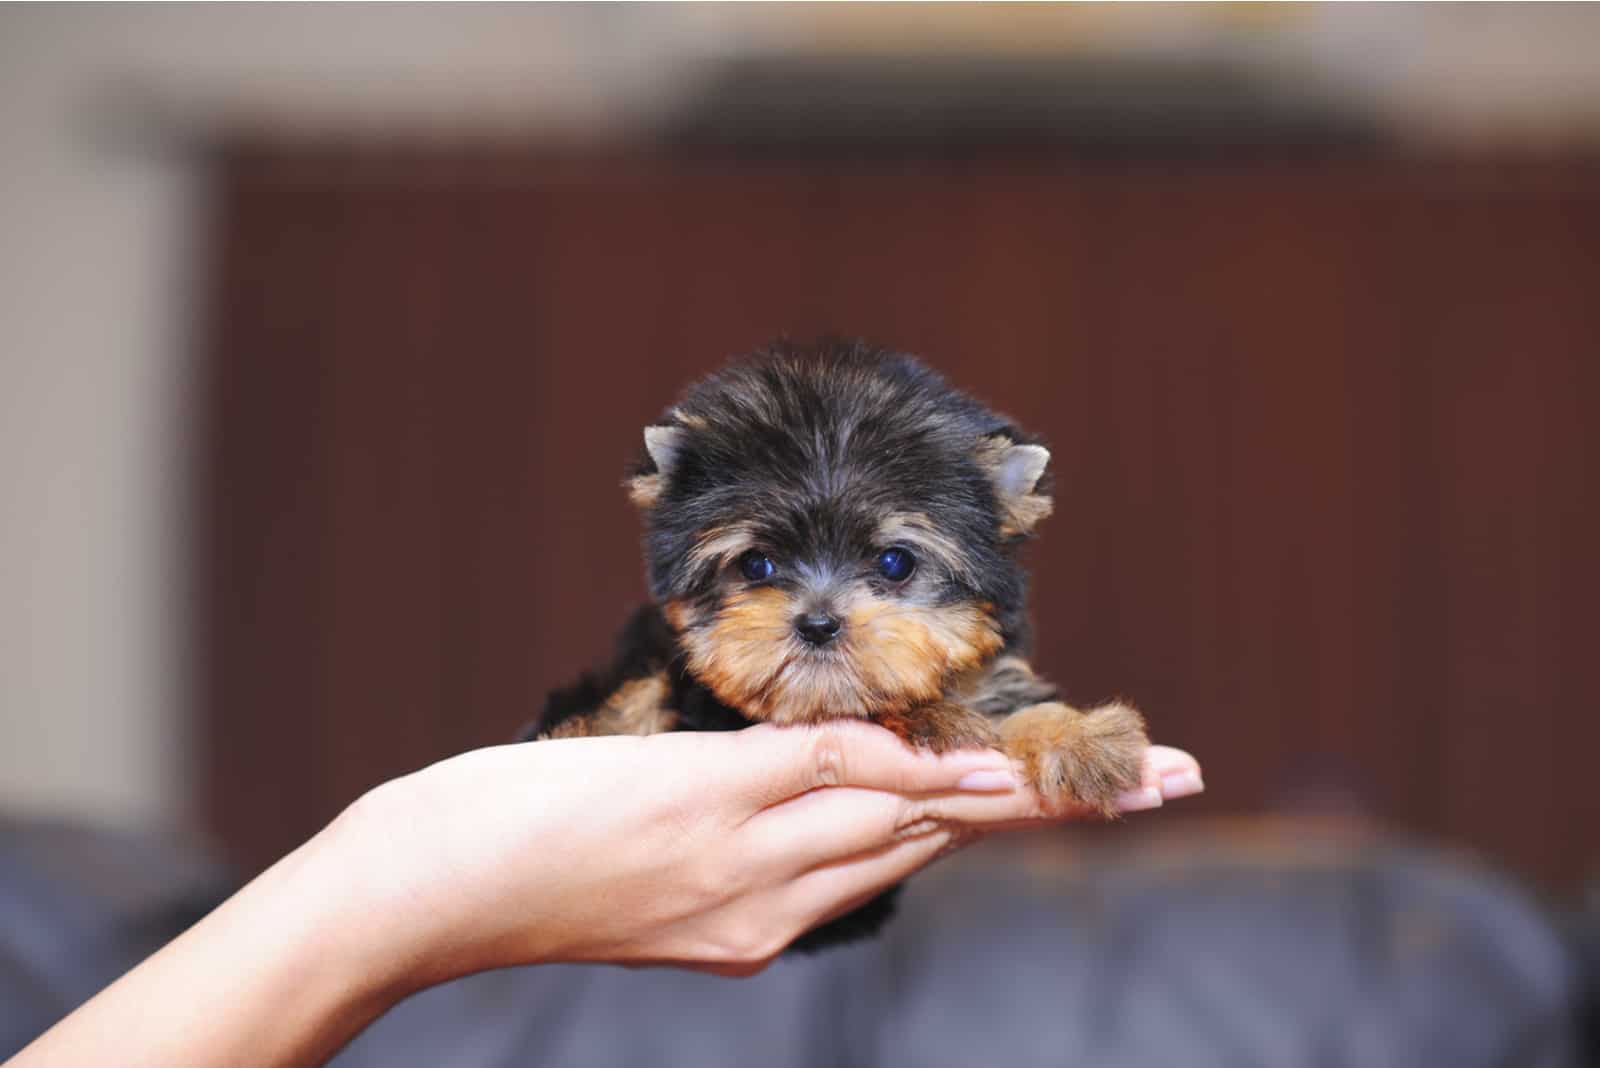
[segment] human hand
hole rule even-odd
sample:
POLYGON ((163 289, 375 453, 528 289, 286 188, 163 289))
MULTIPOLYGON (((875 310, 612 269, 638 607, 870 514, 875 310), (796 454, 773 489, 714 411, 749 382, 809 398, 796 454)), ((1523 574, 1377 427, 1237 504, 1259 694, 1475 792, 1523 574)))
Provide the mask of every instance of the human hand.
MULTIPOLYGON (((13 1064, 319 1064, 402 997, 431 984, 486 968, 558 960, 678 964, 732 975, 757 971, 800 933, 860 903, 983 830, 1073 817, 1020 786, 1005 755, 988 750, 935 755, 911 751, 887 731, 858 722, 809 729, 760 726, 737 732, 560 740, 476 750, 383 784, 179 937, 81 1007, 19 1054, 13 1064)), ((1123 799, 1130 812, 1200 789, 1199 766, 1182 751, 1153 746, 1145 755, 1145 787, 1123 799)))
MULTIPOLYGON (((1085 815, 1071 810, 1047 811, 1039 796, 1019 786, 1005 755, 984 749, 936 756, 911 750, 888 732, 865 724, 842 722, 818 728, 754 727, 741 732, 565 739, 476 750, 386 784, 360 800, 330 830, 342 854, 360 856, 356 922, 381 922, 398 983, 419 986, 485 968, 552 960, 671 963, 730 975, 758 971, 799 934, 860 904, 984 829, 1085 815)), ((1198 765, 1181 751, 1154 746, 1146 757, 1146 788, 1125 799, 1129 811, 1158 804, 1163 781, 1172 797, 1199 789, 1198 765)))

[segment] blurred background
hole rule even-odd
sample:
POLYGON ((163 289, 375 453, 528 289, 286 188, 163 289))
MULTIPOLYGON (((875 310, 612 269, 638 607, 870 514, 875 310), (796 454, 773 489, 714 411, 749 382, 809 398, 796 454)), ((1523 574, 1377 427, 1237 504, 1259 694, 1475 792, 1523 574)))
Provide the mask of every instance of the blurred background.
MULTIPOLYGON (((1217 1063, 1577 1063, 1585 953, 1593 954, 1600 880, 1600 698, 1592 641, 1600 520, 1589 485, 1600 383, 1600 8, 1588 5, 570 5, 5 6, 0 18, 0 728, 0 871, 41 875, 10 901, 62 901, 61 885, 90 885, 76 923, 92 932, 119 878, 115 907, 191 913, 304 838, 371 785, 454 752, 509 739, 552 688, 599 661, 643 587, 634 517, 618 484, 641 430, 688 380, 777 336, 853 335, 917 353, 1054 444, 1059 505, 1032 554, 1039 666, 1082 703, 1122 694, 1144 707, 1159 739, 1194 750, 1206 767, 1205 797, 1109 830, 1063 830, 1025 855, 1074 881, 1172 856, 1241 858, 1212 892, 1277 907, 1285 872, 1443 871, 1517 917, 1472 946, 1491 1004, 1530 999, 1506 1034, 1462 1038, 1488 1059, 1355 1055, 1232 1056, 1217 1063)), ((62 963, 39 1018, 93 986, 62 963)), ((1294 937, 1260 952, 1304 957, 1294 937)))

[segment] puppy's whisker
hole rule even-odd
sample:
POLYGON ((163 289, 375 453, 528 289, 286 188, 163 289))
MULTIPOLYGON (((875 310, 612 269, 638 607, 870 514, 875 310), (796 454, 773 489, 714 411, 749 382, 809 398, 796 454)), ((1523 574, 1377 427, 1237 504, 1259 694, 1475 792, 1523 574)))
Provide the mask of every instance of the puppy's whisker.
POLYGON ((761 687, 763 691, 769 689, 784 673, 794 661, 797 654, 791 650, 784 653, 776 668, 770 672, 762 682, 761 687))

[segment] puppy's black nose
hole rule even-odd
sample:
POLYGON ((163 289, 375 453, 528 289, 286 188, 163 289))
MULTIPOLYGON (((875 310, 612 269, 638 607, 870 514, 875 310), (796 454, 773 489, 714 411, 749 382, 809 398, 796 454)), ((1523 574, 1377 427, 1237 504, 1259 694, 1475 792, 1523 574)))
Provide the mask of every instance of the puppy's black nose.
POLYGON ((801 614, 794 619, 795 631, 807 642, 816 646, 826 645, 836 637, 841 628, 840 620, 831 615, 821 614, 801 614))

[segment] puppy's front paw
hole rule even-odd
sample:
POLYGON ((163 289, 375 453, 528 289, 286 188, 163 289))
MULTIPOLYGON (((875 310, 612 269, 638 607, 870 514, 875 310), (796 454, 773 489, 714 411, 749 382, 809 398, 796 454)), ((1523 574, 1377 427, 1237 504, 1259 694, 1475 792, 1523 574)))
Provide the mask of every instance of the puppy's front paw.
POLYGON ((1143 718, 1135 708, 1117 701, 1085 712, 1060 702, 1048 702, 1022 708, 1001 722, 999 728, 1004 750, 1022 763, 1029 781, 1051 805, 1074 801, 1111 818, 1117 815, 1116 799, 1122 792, 1140 786, 1144 751, 1149 747, 1143 718))

